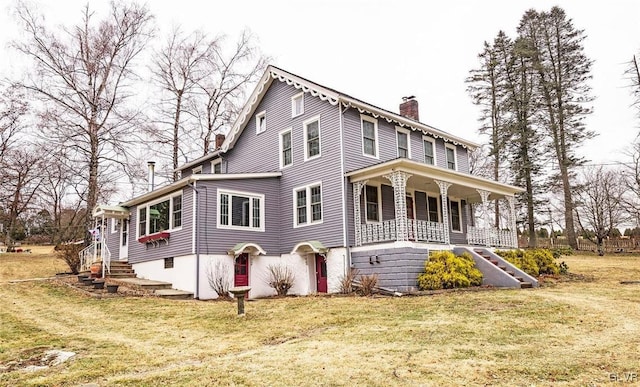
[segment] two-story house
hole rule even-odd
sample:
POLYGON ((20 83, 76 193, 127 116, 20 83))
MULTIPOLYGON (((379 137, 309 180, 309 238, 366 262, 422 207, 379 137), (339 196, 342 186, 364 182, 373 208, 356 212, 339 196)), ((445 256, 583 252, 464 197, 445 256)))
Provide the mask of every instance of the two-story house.
POLYGON ((286 264, 294 270, 296 278, 292 294, 338 291, 340 278, 352 267, 365 274, 378 273, 380 285, 400 291, 417 289, 417 276, 423 269, 430 250, 450 250, 465 246, 516 247, 514 195, 522 189, 469 174, 469 153, 477 144, 419 122, 417 100, 407 97, 400 106, 400 114, 389 111, 269 65, 226 137, 218 136, 215 150, 180 167, 181 179, 115 206, 98 206, 93 213, 102 225, 102 251, 114 260, 129 260, 139 277, 170 281, 176 288, 194 292, 196 299, 217 297, 206 281, 218 261, 226 264, 230 281, 235 285, 251 285, 250 298, 275 294, 267 284, 267 267, 271 264, 286 264), (470 204, 479 203, 486 208, 494 200, 505 200, 510 210, 508 229, 489 228, 489 221, 473 219, 470 204))

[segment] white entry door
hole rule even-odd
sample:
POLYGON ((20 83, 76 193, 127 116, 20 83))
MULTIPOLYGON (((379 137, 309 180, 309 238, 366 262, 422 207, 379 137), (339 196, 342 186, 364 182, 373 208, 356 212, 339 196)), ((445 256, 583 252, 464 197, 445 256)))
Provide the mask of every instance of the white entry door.
POLYGON ((120 226, 120 243, 119 260, 127 260, 128 258, 129 231, 129 219, 122 219, 120 226))

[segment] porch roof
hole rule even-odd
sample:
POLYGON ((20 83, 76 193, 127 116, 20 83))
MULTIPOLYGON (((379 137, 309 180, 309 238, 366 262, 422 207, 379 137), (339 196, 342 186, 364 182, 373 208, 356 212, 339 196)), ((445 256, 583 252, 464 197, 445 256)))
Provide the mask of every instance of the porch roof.
POLYGON ((300 242, 292 250, 291 254, 298 253, 325 253, 329 250, 319 241, 315 240, 310 240, 308 241, 300 242))
POLYGON ((129 218, 130 213, 129 210, 123 207, 119 206, 98 205, 94 209, 92 213, 93 218, 100 217, 104 216, 106 218, 125 219, 129 218))
POLYGON ((452 184, 448 191, 449 196, 467 200, 469 202, 482 202, 478 189, 490 192, 489 199, 493 200, 511 196, 524 191, 522 188, 515 186, 494 181, 474 175, 463 173, 432 165, 426 164, 403 158, 393 160, 345 173, 352 183, 360 181, 380 181, 390 184, 383 176, 394 171, 402 171, 412 175, 407 182, 407 188, 412 188, 419 191, 439 193, 439 189, 435 181, 438 180, 448 182, 452 184))
POLYGON ((252 253, 257 255, 259 254, 266 255, 266 251, 262 247, 256 243, 252 242, 239 242, 229 250, 228 249, 228 254, 231 255, 236 256, 243 253, 252 253))

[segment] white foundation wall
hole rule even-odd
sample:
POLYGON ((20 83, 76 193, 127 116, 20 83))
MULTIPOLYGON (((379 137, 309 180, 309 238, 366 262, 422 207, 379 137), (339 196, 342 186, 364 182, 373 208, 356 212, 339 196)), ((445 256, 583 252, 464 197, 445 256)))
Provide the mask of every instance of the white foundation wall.
MULTIPOLYGON (((133 268, 139 278, 170 282, 173 288, 193 292, 194 297, 205 300, 219 297, 209 284, 209 278, 216 278, 219 270, 223 272, 231 287, 234 286, 234 257, 227 255, 200 255, 199 288, 196 293, 196 257, 192 255, 178 257, 174 257, 174 268, 164 269, 164 259, 134 264, 133 268)), ((249 284, 251 288, 249 298, 269 297, 276 294, 275 290, 268 285, 269 279, 268 265, 283 265, 291 268, 295 277, 293 286, 288 294, 297 295, 305 295, 317 293, 315 262, 315 254, 294 254, 271 256, 249 255, 249 284)), ((340 280, 344 274, 347 267, 347 253, 345 248, 332 249, 326 254, 327 260, 327 279, 328 291, 333 294, 340 290, 340 280)))
MULTIPOLYGON (((329 293, 338 293, 340 290, 340 284, 341 280, 348 269, 347 248, 332 248, 326 253, 327 261, 327 285, 329 293)), ((315 283, 315 276, 314 281, 315 283)))
POLYGON ((173 268, 164 269, 164 259, 160 259, 147 262, 133 264, 132 266, 138 278, 148 279, 152 280, 170 282, 173 288, 191 292, 195 294, 196 280, 196 258, 193 254, 188 256, 174 257, 173 262, 173 268))

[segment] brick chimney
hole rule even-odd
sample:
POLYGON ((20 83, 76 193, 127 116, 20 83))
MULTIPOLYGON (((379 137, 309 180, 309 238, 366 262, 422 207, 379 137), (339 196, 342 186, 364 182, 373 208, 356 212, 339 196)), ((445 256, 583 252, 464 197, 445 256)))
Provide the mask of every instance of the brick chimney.
POLYGON ((225 135, 223 134, 216 134, 215 137, 215 150, 220 149, 225 139, 225 135))
POLYGON ((415 96, 402 97, 403 102, 399 106, 400 115, 414 120, 419 122, 418 102, 415 98, 415 96))

